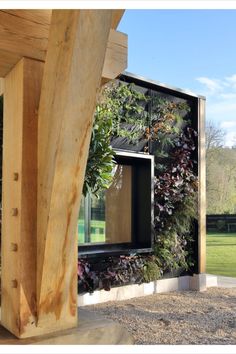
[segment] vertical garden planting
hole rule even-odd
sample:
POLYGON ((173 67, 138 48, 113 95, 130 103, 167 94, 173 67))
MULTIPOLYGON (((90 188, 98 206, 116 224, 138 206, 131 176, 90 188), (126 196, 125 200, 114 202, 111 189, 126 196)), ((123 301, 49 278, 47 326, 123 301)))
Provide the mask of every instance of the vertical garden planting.
MULTIPOLYGON (((186 93, 127 75, 123 75, 120 79, 103 88, 96 110, 85 179, 83 191, 84 195, 93 196, 98 198, 112 185, 114 178, 114 171, 117 165, 116 151, 128 151, 138 154, 154 155, 154 178, 153 182, 154 199, 150 201, 154 215, 150 219, 152 224, 147 230, 143 229, 144 237, 150 238, 152 245, 145 253, 140 249, 129 247, 124 248, 120 247, 116 253, 99 252, 100 244, 95 245, 98 252, 89 252, 79 256, 78 267, 79 288, 83 291, 92 291, 98 288, 109 290, 111 286, 134 283, 148 282, 162 277, 179 275, 188 272, 197 271, 198 245, 197 231, 198 205, 198 98, 186 93)), ((142 222, 133 216, 133 225, 142 225, 142 222)), ((145 193, 145 184, 141 184, 139 188, 145 193)), ((0 111, 2 117, 1 100, 0 111)), ((135 240, 135 231, 132 236, 135 240)), ((138 199, 139 204, 143 203, 138 199)))
POLYGON ((123 75, 120 79, 103 89, 95 114, 95 120, 86 177, 84 193, 97 193, 102 190, 105 184, 107 189, 112 181, 112 170, 115 164, 115 149, 153 155, 155 156, 154 199, 154 216, 152 228, 152 251, 147 253, 120 251, 119 255, 93 254, 93 257, 86 255, 79 259, 78 267, 79 287, 86 291, 92 291, 97 288, 109 290, 111 286, 133 283, 148 282, 162 277, 197 272, 198 246, 198 104, 198 98, 181 91, 136 78, 131 75, 123 75), (104 166, 98 163, 100 156, 106 156, 106 162, 104 166), (98 143, 100 129, 104 129, 102 143, 98 143), (99 178, 93 181, 94 170, 99 178))

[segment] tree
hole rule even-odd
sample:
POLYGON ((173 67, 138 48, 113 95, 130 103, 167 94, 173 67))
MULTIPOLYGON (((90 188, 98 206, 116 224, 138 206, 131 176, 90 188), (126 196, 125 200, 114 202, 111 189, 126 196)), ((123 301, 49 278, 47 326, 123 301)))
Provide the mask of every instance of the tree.
POLYGON ((236 213, 236 149, 232 148, 224 147, 224 143, 226 132, 218 127, 214 122, 210 121, 206 123, 206 183, 207 205, 207 214, 213 214, 236 213))
POLYGON ((236 150, 226 147, 218 148, 218 153, 214 155, 216 156, 211 164, 207 166, 207 214, 223 214, 225 213, 230 214, 236 212, 236 150))
POLYGON ((207 121, 206 126, 206 149, 207 151, 213 148, 218 148, 223 146, 224 145, 226 132, 222 129, 217 126, 215 122, 211 121, 207 121))

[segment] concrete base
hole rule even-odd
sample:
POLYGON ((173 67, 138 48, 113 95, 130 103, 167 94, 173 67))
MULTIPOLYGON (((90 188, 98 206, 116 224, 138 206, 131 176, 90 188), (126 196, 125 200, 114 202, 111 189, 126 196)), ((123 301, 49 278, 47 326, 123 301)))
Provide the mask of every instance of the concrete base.
POLYGON ((86 309, 79 309, 78 315, 79 317, 79 324, 77 328, 42 336, 23 339, 18 339, 0 325, 0 345, 24 345, 28 344, 43 345, 93 345, 105 345, 124 344, 128 345, 134 343, 132 336, 120 325, 111 320, 106 319, 100 315, 98 316, 86 309))
POLYGON ((216 275, 206 274, 206 279, 207 287, 213 287, 230 288, 235 288, 236 286, 236 278, 223 276, 216 275))
POLYGON ((207 288, 210 287, 217 287, 218 285, 217 276, 208 274, 206 274, 206 282, 207 288))
POLYGON ((191 290, 200 291, 205 291, 207 290, 206 281, 206 274, 195 274, 191 277, 190 278, 190 288, 191 290))
POLYGON ((158 293, 162 293, 174 291, 178 291, 191 290, 202 291, 206 290, 206 274, 196 274, 192 276, 184 276, 176 278, 164 279, 159 280, 148 283, 136 284, 124 286, 113 288, 109 291, 102 290, 96 291, 90 295, 89 293, 78 295, 78 307, 106 302, 111 301, 117 301, 130 299, 136 297, 140 297, 154 294, 158 293))

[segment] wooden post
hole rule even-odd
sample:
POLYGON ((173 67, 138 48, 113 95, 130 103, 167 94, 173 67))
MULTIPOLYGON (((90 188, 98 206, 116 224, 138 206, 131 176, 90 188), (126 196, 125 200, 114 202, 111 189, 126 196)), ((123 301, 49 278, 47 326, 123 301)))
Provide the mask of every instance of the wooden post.
POLYGON ((99 89, 111 22, 112 10, 67 10, 65 11, 53 11, 49 43, 44 72, 39 112, 38 155, 38 216, 37 245, 38 249, 37 274, 38 320, 37 327, 48 332, 77 326, 77 246, 76 227, 87 159, 97 93, 99 89))
POLYGON ((36 319, 36 252, 37 188, 37 112, 39 101, 43 68, 43 63, 33 60, 23 58, 11 71, 4 80, 4 121, 3 144, 3 184, 2 189, 3 193, 2 238, 2 305, 1 322, 4 326, 18 337, 23 337, 30 334, 35 325, 36 319))
POLYGON ((103 72, 107 78, 119 74, 126 64, 127 46, 127 37, 114 31, 111 27, 115 27, 121 16, 121 11, 115 19, 112 10, 61 10, 52 12, 52 21, 50 29, 46 62, 23 58, 13 68, 4 79, 3 207, 2 250, 2 325, 21 339, 75 327, 77 323, 77 242, 76 227, 92 128, 94 110, 103 72), (122 54, 118 57, 113 54, 118 50, 122 54), (111 46, 107 46, 111 37, 111 46))
POLYGON ((198 130, 199 134, 198 141, 198 146, 199 150, 198 155, 198 161, 199 191, 199 198, 198 202, 199 208, 199 220, 198 218, 199 224, 198 251, 199 258, 198 256, 199 273, 206 273, 206 167, 205 144, 205 100, 200 98, 198 100, 198 130))

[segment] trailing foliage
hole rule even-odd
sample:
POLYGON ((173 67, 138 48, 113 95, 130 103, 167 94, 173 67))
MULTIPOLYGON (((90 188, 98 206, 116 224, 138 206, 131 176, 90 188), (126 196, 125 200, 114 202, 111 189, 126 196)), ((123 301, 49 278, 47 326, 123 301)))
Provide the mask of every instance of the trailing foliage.
POLYGON ((112 133, 112 116, 111 112, 104 107, 98 105, 96 109, 95 115, 95 119, 93 127, 90 145, 88 160, 86 170, 85 179, 83 187, 83 193, 85 197, 88 193, 92 194, 98 197, 101 190, 107 189, 110 185, 112 181, 113 177, 112 172, 115 164, 114 157, 114 151, 110 145, 110 141, 112 133))
POLYGON ((113 286, 147 282, 156 279, 161 276, 161 271, 151 255, 135 255, 131 256, 116 256, 93 260, 80 259, 78 263, 78 268, 79 290, 88 292, 92 292, 96 289, 103 289, 108 291, 113 286))
POLYGON ((171 101, 161 98, 157 97, 153 97, 151 101, 152 101, 152 107, 150 116, 149 121, 149 126, 146 131, 148 138, 160 144, 156 149, 155 154, 161 157, 168 156, 168 151, 171 146, 174 146, 174 142, 173 140, 175 136, 181 133, 183 129, 187 122, 183 117, 190 111, 190 109, 186 102, 175 102, 171 101))
POLYGON ((120 83, 116 81, 103 89, 100 98, 100 102, 96 107, 92 134, 91 139, 87 166, 85 176, 85 180, 83 188, 83 195, 89 193, 99 197, 99 192, 109 187, 113 178, 113 169, 115 164, 114 159, 115 152, 111 146, 111 141, 113 137, 120 137, 132 144, 136 144, 139 139, 143 137, 147 123, 147 113, 145 110, 145 106, 147 99, 144 95, 136 91, 132 84, 126 85, 120 83))
POLYGON ((158 262, 158 258, 153 255, 150 255, 149 258, 147 258, 143 268, 143 282, 149 282, 154 281, 158 279, 163 275, 163 271, 161 266, 158 262))
POLYGON ((112 137, 122 137, 127 139, 130 144, 136 144, 138 140, 142 138, 146 128, 148 115, 145 109, 148 99, 146 96, 136 90, 135 89, 133 84, 127 84, 121 83, 117 81, 104 89, 104 99, 102 105, 106 110, 112 114, 112 137))
POLYGON ((184 103, 160 102, 157 106, 158 117, 152 120, 152 124, 150 130, 150 139, 157 142, 154 150, 155 158, 155 184, 154 188, 155 202, 155 218, 154 222, 155 238, 154 252, 162 266, 163 271, 169 271, 182 267, 187 270, 193 265, 191 258, 193 222, 197 214, 197 177, 193 170, 196 163, 192 158, 193 151, 195 150, 195 142, 196 132, 188 126, 186 126, 187 122, 183 119, 189 111, 189 107, 184 103))

